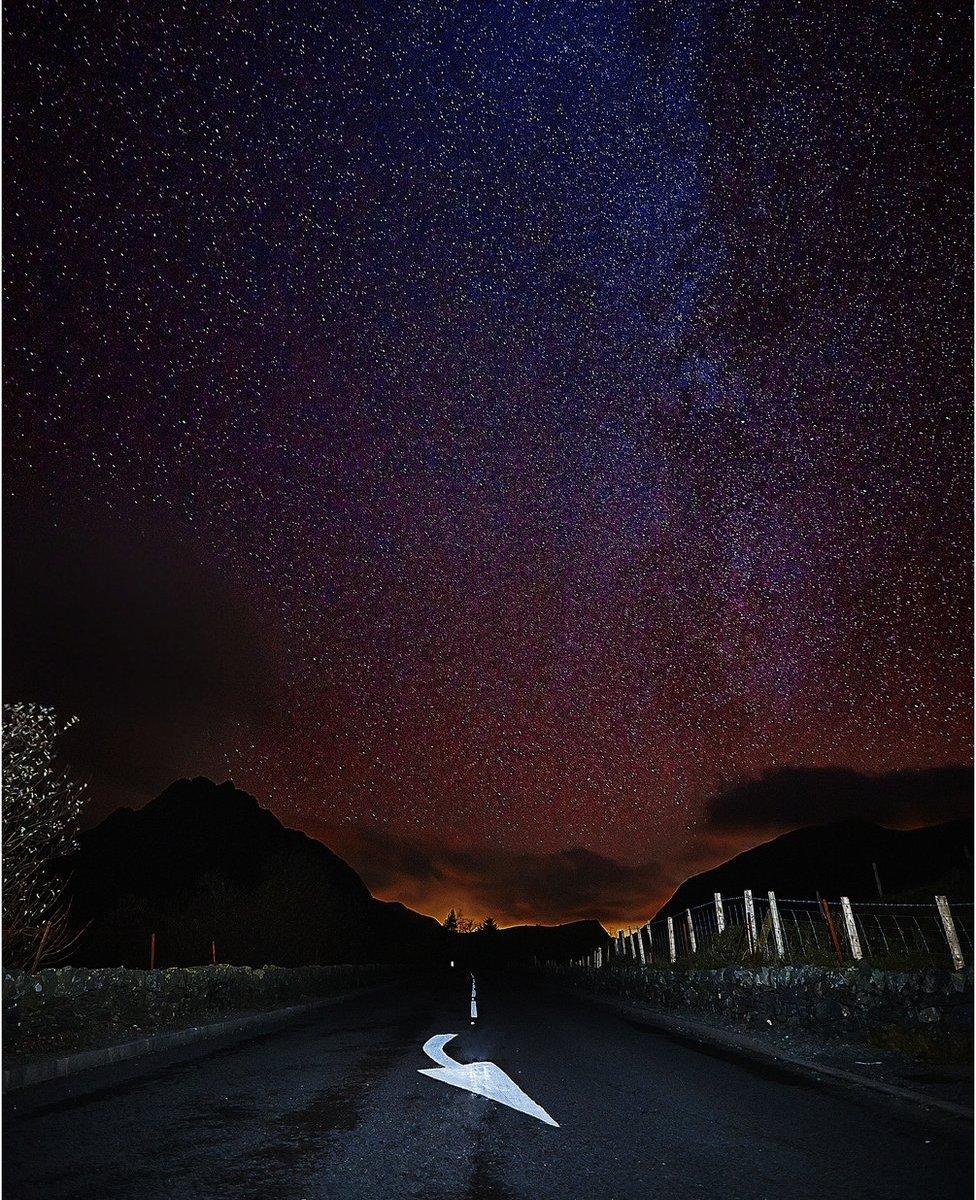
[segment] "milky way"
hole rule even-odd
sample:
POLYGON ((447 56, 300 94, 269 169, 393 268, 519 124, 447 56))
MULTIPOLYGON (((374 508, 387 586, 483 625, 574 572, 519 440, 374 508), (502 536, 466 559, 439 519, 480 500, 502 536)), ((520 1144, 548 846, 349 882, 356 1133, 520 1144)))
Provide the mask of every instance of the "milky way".
POLYGON ((352 826, 519 852, 579 846, 634 863, 663 857, 692 842, 708 796, 722 782, 786 763, 884 769, 970 759, 970 223, 969 14, 964 5, 751 3, 208 4, 178 8, 134 4, 20 4, 7 11, 7 519, 25 552, 7 562, 19 633, 7 686, 74 708, 93 734, 82 752, 109 795, 140 802, 180 773, 229 773, 290 822, 312 828, 352 826), (153 593, 152 630, 127 563, 153 593), (59 626, 63 653, 46 650, 42 617, 59 626), (65 540, 75 566, 59 578, 65 540), (87 622, 66 636, 80 603, 87 622))

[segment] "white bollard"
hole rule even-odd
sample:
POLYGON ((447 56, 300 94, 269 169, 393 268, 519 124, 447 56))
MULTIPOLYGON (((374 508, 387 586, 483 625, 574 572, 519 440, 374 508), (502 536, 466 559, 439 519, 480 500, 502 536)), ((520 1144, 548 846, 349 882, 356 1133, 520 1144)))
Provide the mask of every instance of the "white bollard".
POLYGON ((686 920, 689 943, 690 951, 693 956, 697 953, 697 945, 693 920, 690 908, 686 910, 686 920))
POLYGON ((863 957, 862 949, 856 927, 849 897, 841 896, 841 906, 852 957, 859 962, 863 957))
POLYGON ((768 897, 777 958, 782 959, 785 955, 785 944, 782 926, 775 893, 771 889, 768 893, 768 897))
POLYGON ((720 892, 715 892, 714 897, 717 931, 720 935, 725 929, 725 921, 722 897, 720 892))
POLYGON ((949 946, 955 970, 962 970, 965 966, 965 961, 956 928, 946 896, 942 895, 935 897, 937 907, 949 946))
POLYGON ((757 933, 755 913, 752 890, 746 889, 744 893, 744 904, 746 924, 747 943, 749 952, 751 954, 755 953, 757 945, 757 933))
POLYGON ((676 960, 676 949, 673 919, 669 915, 667 922, 670 961, 673 965, 676 960))

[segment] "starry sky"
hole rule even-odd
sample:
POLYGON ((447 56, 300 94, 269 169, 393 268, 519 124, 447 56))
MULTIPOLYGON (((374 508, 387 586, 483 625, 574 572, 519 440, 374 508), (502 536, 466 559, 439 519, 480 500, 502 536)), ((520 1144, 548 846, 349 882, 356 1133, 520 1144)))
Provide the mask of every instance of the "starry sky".
POLYGON ((813 6, 798 0, 556 0, 173 4, 26 0, 6 10, 5 173, 5 696, 51 702, 81 718, 69 754, 91 783, 91 817, 147 800, 180 775, 231 777, 281 816, 345 853, 377 891, 441 916, 451 904, 508 917, 645 917, 691 867, 726 856, 729 836, 713 828, 711 798, 731 783, 791 765, 881 771, 971 762, 971 32, 968 5, 891 0, 813 6))

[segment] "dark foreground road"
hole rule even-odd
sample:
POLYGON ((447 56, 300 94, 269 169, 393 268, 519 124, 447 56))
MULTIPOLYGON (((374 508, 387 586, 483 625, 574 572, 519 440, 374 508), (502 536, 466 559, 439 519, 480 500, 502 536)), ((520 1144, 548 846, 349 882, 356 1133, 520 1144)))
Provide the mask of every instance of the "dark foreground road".
POLYGON ((971 1197, 971 1125, 909 1113, 872 1098, 825 1088, 682 1044, 580 1002, 540 992, 501 976, 478 980, 479 1024, 469 1027, 470 988, 461 976, 427 981, 330 1009, 304 1026, 121 1081, 115 1075, 99 1092, 71 1100, 52 1092, 25 1112, 5 1105, 5 1200, 234 1197, 259 1200, 509 1198, 579 1200, 681 1200, 685 1197, 878 1200, 971 1197), (446 1050, 458 1061, 492 1060, 557 1121, 558 1127, 417 1073, 434 1065, 420 1049, 433 1034, 459 1033, 446 1050))

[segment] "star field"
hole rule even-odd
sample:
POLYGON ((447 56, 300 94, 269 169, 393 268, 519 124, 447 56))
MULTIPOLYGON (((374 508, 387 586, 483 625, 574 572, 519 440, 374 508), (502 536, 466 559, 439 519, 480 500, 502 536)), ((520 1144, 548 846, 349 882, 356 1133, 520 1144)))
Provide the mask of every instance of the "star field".
MULTIPOLYGON (((683 851, 719 783, 787 763, 878 770, 970 760, 971 288, 968 10, 891 1, 820 8, 785 0, 738 4, 573 2, 151 5, 21 4, 7 12, 6 440, 8 522, 40 544, 73 520, 93 565, 132 538, 136 575, 145 556, 192 563, 217 624, 246 629, 206 666, 207 706, 185 707, 189 685, 115 715, 122 679, 99 710, 71 661, 40 673, 93 731, 88 753, 97 775, 139 802, 178 774, 229 773, 290 823, 312 828, 353 825, 516 852, 580 846, 634 863, 683 851), (132 727, 124 755, 112 727, 132 727), (143 758, 137 782, 122 758, 143 758)), ((155 643, 168 671, 192 673, 209 652, 175 622, 155 643)), ((121 678, 141 611, 135 601, 107 658, 121 678)), ((15 679, 29 688, 43 654, 15 651, 15 679)), ((8 586, 27 594, 15 560, 8 586)), ((153 590, 172 569, 149 567, 153 590)))

